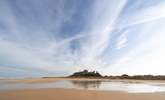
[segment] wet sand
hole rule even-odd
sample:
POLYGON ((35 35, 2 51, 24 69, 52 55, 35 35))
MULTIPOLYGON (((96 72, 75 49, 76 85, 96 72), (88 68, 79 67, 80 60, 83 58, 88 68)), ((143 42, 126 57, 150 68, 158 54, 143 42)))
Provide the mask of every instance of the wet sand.
MULTIPOLYGON (((165 92, 159 93, 131 93, 112 91, 105 91, 89 90, 85 90, 67 89, 62 89, 52 88, 48 89, 48 88, 46 89, 37 89, 11 90, 0 91, 0 100, 165 100, 165 92)), ((12 82, 25 83, 31 83, 29 84, 38 83, 49 83, 61 80, 97 80, 106 81, 107 79, 98 79, 80 78, 38 78, 36 79, 22 79, 12 80, 12 82)), ((164 83, 165 81, 153 80, 110 80, 108 79, 108 81, 123 81, 136 83, 141 82, 162 82, 164 83)))
POLYGON ((130 93, 119 92, 105 91, 86 90, 82 90, 66 89, 30 89, 28 90, 20 90, 4 91, 0 91, 0 100, 165 100, 165 93, 130 93))

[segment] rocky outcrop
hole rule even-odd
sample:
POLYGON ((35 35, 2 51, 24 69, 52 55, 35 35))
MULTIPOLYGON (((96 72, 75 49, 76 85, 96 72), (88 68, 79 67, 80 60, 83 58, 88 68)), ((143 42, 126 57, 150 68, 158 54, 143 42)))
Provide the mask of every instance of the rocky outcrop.
POLYGON ((96 71, 91 71, 91 72, 87 70, 83 70, 83 71, 72 73, 74 74, 69 77, 102 77, 102 75, 96 71))

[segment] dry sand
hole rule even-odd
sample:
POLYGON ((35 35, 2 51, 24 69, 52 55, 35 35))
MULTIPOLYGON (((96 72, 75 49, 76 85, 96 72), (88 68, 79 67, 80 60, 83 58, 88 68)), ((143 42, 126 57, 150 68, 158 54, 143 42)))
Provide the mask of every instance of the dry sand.
POLYGON ((35 89, 31 90, 24 90, 6 91, 1 91, 0 94, 0 100, 165 100, 165 93, 148 93, 144 94, 134 93, 114 92, 104 91, 86 90, 82 90, 64 89, 35 89))

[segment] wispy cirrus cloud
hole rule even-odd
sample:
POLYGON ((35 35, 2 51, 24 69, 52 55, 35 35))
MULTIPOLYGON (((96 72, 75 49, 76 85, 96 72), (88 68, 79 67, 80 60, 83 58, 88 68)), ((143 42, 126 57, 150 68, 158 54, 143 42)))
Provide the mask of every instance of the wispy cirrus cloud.
MULTIPOLYGON (((162 18, 165 18, 165 9, 164 11, 165 7, 165 3, 163 2, 159 2, 161 3, 158 3, 154 5, 148 6, 150 7, 136 9, 136 12, 132 12, 126 16, 124 17, 120 17, 122 18, 121 21, 120 25, 118 25, 122 27, 120 28, 124 27, 122 28, 138 24, 141 24, 154 21, 154 20, 158 20, 162 18)), ((138 4, 139 2, 138 6, 138 8, 141 4, 139 1, 138 4)))
POLYGON ((104 64, 104 61, 101 61, 101 56, 104 52, 104 51, 107 47, 110 41, 109 41, 111 37, 112 32, 115 26, 117 20, 117 16, 118 18, 120 14, 127 1, 125 0, 119 2, 117 1, 109 1, 105 0, 101 1, 97 0, 94 4, 94 6, 92 10, 92 14, 90 20, 89 18, 90 22, 87 24, 89 24, 91 29, 85 30, 85 32, 89 33, 89 36, 91 37, 86 38, 87 42, 84 42, 82 45, 82 54, 81 58, 83 59, 80 59, 82 63, 80 64, 85 67, 87 66, 88 69, 94 69, 98 67, 103 64, 104 64), (110 4, 111 6, 108 5, 110 4), (93 67, 94 66, 96 67, 93 67))
POLYGON ((116 47, 118 49, 120 49, 126 46, 127 40, 128 31, 126 31, 120 35, 117 40, 116 47))
MULTIPOLYGON (((164 41, 162 38, 165 32, 163 29, 164 23, 164 1, 158 0, 157 2, 153 1, 149 3, 145 0, 144 1, 118 0, 93 0, 95 1, 87 0, 83 1, 79 0, 75 1, 57 0, 48 0, 46 1, 34 0, 23 1, 15 0, 15 3, 11 0, 7 1, 1 0, 0 4, 0 68, 3 69, 3 75, 11 74, 12 69, 13 73, 19 72, 23 76, 29 75, 28 70, 35 74, 30 75, 65 75, 78 70, 87 69, 91 69, 98 70, 105 74, 111 73, 116 74, 120 74, 125 72, 133 74, 139 73, 141 70, 134 71, 133 69, 147 68, 151 65, 151 71, 148 71, 148 73, 152 73, 164 72, 159 70, 155 70, 157 65, 161 69, 164 64, 162 58, 164 47, 163 45, 164 41), (130 67, 134 65, 136 67, 130 67), (151 60, 153 63, 150 64, 151 60)), ((141 72, 144 72, 146 74, 147 70, 141 72)))

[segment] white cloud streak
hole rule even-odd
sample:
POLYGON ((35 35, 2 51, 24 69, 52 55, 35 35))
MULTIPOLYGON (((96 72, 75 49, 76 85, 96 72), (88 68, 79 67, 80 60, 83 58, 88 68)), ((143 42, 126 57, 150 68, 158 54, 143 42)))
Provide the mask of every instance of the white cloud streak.
POLYGON ((145 25, 143 25, 144 29, 144 30, 137 34, 143 34, 143 32, 148 32, 149 35, 150 33, 149 37, 143 37, 143 42, 140 43, 136 45, 135 44, 131 51, 130 49, 127 53, 126 51, 124 56, 119 56, 121 57, 117 59, 117 61, 112 64, 108 65, 112 67, 108 67, 104 69, 102 69, 105 74, 115 74, 113 75, 126 74, 134 75, 137 74, 150 74, 163 75, 164 73, 164 68, 165 64, 163 60, 165 59, 165 52, 164 54, 165 47, 164 42, 165 44, 164 35, 165 30, 164 28, 165 24, 161 22, 165 22, 165 20, 159 20, 161 21, 152 22, 152 26, 154 27, 146 28, 151 24, 145 25))
POLYGON ((117 38, 116 48, 119 49, 124 48, 126 46, 127 40, 128 31, 125 31, 125 32, 120 35, 122 36, 119 36, 118 40, 117 38))
POLYGON ((137 11, 132 13, 125 17, 123 19, 123 16, 119 25, 120 27, 121 28, 127 27, 139 24, 141 24, 149 22, 163 18, 165 18, 165 3, 160 2, 159 4, 149 7, 140 9, 141 10, 137 10, 137 11))
POLYGON ((90 36, 91 37, 87 38, 87 42, 83 43, 82 48, 82 52, 81 61, 80 65, 84 68, 85 67, 87 67, 87 69, 95 69, 98 67, 102 66, 104 63, 104 61, 102 61, 100 56, 104 53, 104 51, 107 47, 110 41, 109 42, 114 26, 115 28, 116 21, 119 16, 122 9, 125 5, 127 1, 125 0, 118 2, 120 1, 111 1, 105 0, 101 1, 97 0, 95 4, 94 5, 92 13, 90 20, 91 20, 89 24, 91 28, 90 30, 86 30, 86 32, 90 34, 90 36), (93 67, 94 66, 96 67, 93 67))

